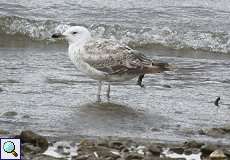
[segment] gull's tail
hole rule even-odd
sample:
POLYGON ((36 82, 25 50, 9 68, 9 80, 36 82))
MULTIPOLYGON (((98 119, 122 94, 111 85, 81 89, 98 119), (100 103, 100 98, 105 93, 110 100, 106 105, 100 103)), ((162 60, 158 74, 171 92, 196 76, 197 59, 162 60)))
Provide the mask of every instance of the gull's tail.
POLYGON ((143 68, 143 74, 151 74, 158 73, 166 71, 170 71, 176 68, 174 67, 176 66, 168 64, 167 62, 162 62, 152 61, 152 63, 147 65, 144 65, 143 68))
POLYGON ((167 71, 171 71, 175 69, 176 67, 173 65, 168 64, 167 62, 151 61, 151 63, 143 63, 143 73, 139 75, 138 79, 137 84, 138 85, 142 87, 145 86, 142 83, 142 79, 143 79, 145 74, 153 74, 162 72, 167 71))
POLYGON ((138 59, 140 61, 136 61, 140 63, 134 63, 134 66, 138 66, 140 67, 141 65, 141 70, 142 74, 151 74, 158 73, 166 71, 170 71, 175 69, 175 66, 174 65, 170 65, 169 63, 161 61, 151 59, 144 56, 144 55, 137 51, 134 51, 132 52, 134 56, 134 60, 138 59))

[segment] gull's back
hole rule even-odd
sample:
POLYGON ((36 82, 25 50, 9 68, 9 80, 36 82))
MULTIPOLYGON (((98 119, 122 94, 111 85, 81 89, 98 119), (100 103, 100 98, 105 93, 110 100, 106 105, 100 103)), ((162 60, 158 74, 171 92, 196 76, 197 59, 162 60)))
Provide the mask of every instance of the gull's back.
POLYGON ((143 67, 143 65, 140 54, 139 56, 136 51, 121 43, 117 41, 101 39, 97 40, 88 42, 85 46, 85 48, 84 61, 101 71, 102 71, 110 75, 115 74, 129 73, 132 74, 139 74, 143 67))
POLYGON ((99 39, 97 40, 92 40, 87 43, 84 47, 84 52, 85 50, 83 57, 84 62, 86 63, 93 68, 105 74, 107 78, 107 81, 110 81, 108 77, 109 77, 113 80, 112 76, 116 76, 115 80, 118 81, 122 81, 129 80, 141 74, 150 73, 158 73, 164 70, 164 66, 168 64, 166 63, 162 63, 158 61, 154 61, 145 57, 145 56, 135 50, 134 50, 130 48, 124 44, 114 40, 99 39), (116 77, 120 77, 120 79, 118 78, 116 77))

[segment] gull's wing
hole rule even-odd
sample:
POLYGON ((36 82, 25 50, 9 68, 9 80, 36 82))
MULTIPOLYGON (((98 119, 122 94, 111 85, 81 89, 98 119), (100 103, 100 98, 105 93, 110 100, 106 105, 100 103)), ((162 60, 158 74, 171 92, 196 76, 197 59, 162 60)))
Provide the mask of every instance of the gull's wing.
POLYGON ((148 65, 152 65, 152 61, 148 59, 147 58, 136 51, 122 44, 116 43, 112 41, 104 41, 100 42, 96 42, 90 43, 85 46, 85 53, 83 57, 83 60, 92 67, 107 74, 116 74, 131 73, 138 74, 142 73, 145 66, 148 65))

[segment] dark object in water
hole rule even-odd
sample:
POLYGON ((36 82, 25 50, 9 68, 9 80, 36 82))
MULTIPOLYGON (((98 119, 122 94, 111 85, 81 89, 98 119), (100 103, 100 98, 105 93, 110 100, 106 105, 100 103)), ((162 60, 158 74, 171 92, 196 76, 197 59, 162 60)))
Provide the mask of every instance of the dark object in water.
POLYGON ((144 74, 140 74, 142 75, 139 75, 138 79, 137 84, 138 85, 141 87, 145 87, 144 86, 142 83, 142 79, 144 78, 144 74))
POLYGON ((217 98, 214 103, 216 106, 219 106, 220 97, 217 97, 217 98))

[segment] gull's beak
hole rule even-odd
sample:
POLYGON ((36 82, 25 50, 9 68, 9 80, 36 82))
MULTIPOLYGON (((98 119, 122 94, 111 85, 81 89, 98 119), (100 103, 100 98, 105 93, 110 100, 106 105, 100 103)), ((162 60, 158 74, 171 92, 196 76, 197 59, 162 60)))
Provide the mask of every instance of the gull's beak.
POLYGON ((56 33, 52 35, 52 38, 64 38, 65 36, 63 34, 59 33, 56 33))

